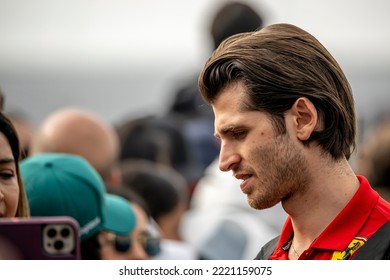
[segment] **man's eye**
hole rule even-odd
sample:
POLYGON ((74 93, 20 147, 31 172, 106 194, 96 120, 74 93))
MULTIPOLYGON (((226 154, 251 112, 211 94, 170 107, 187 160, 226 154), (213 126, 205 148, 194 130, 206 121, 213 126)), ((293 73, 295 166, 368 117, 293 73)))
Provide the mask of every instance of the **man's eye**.
POLYGON ((0 178, 3 179, 10 179, 14 177, 14 173, 4 172, 0 172, 0 178))
POLYGON ((243 131, 235 131, 237 132, 232 132, 232 136, 235 140, 239 140, 245 137, 246 133, 243 131))

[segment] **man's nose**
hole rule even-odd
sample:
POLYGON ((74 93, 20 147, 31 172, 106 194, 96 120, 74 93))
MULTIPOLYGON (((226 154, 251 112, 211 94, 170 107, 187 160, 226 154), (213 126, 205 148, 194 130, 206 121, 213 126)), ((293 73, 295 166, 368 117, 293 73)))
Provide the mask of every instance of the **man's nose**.
POLYGON ((219 166, 220 170, 226 172, 232 170, 235 164, 239 163, 241 158, 240 157, 238 153, 234 150, 232 146, 230 146, 225 143, 221 143, 220 153, 219 158, 219 166))

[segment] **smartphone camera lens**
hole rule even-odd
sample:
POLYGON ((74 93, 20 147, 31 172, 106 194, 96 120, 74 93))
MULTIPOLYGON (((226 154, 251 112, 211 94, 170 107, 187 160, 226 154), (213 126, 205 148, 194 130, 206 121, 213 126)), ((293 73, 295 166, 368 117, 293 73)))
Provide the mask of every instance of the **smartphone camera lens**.
POLYGON ((57 234, 57 233, 56 229, 52 228, 47 231, 47 235, 51 238, 54 238, 57 234))
POLYGON ((63 249, 64 246, 64 242, 60 240, 58 240, 54 242, 54 247, 56 250, 60 250, 63 249))
POLYGON ((60 233, 62 237, 66 238, 67 237, 70 235, 70 230, 67 228, 63 228, 65 229, 62 229, 60 233))

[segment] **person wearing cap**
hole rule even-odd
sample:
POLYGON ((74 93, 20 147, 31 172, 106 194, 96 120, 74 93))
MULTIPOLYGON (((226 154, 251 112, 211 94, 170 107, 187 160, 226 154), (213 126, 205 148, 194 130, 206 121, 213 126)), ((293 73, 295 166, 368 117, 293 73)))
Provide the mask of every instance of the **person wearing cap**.
POLYGON ((88 161, 81 156, 61 153, 44 153, 31 156, 21 161, 20 167, 23 182, 24 182, 32 216, 69 216, 75 219, 79 224, 81 259, 101 259, 99 237, 101 231, 107 231, 120 236, 127 236, 134 230, 136 223, 135 211, 127 200, 119 196, 106 193, 104 182, 100 176, 88 161))
POLYGON ((160 232, 150 213, 148 206, 144 199, 135 192, 128 188, 124 187, 109 187, 106 192, 121 196, 130 202, 135 212, 137 221, 135 229, 132 232, 130 238, 119 238, 111 233, 107 232, 101 235, 101 242, 102 246, 101 253, 102 259, 112 259, 121 260, 119 259, 144 260, 153 259, 161 252, 161 239, 160 232))

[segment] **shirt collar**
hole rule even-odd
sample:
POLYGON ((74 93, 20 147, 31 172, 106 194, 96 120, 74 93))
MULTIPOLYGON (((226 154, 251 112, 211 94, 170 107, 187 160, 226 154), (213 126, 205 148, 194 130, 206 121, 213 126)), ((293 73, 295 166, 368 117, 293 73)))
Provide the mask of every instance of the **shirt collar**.
POLYGON ((373 190, 365 177, 361 176, 356 176, 360 182, 360 186, 355 194, 340 213, 336 217, 320 235, 313 243, 313 247, 336 250, 344 250, 350 242, 358 233, 366 221, 378 201, 379 195, 373 190))
MULTIPOLYGON (((379 195, 373 190, 365 177, 361 176, 356 176, 360 182, 360 186, 355 194, 340 213, 336 217, 318 237, 312 244, 312 247, 333 250, 344 250, 355 236, 356 236, 370 214, 377 202, 379 195)), ((287 245, 293 234, 293 230, 290 215, 284 224, 277 246, 277 248, 287 245)))

